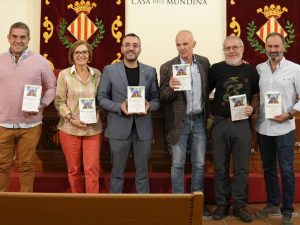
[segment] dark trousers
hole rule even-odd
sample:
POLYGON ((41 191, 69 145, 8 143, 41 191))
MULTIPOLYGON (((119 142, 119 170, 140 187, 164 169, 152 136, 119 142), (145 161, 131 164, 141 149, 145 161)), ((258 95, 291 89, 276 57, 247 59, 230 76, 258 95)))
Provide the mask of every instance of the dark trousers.
POLYGON ((214 186, 217 205, 225 205, 229 204, 232 197, 234 203, 243 207, 247 204, 248 190, 248 165, 250 156, 252 135, 249 120, 242 120, 233 122, 229 119, 221 119, 214 127, 212 131, 212 146, 215 168, 214 186), (231 181, 229 172, 230 166, 230 162, 231 156, 233 163, 233 178, 231 181))
POLYGON ((267 203, 270 205, 279 206, 281 197, 277 172, 277 164, 278 162, 280 174, 282 179, 282 197, 283 205, 281 209, 283 214, 291 215, 293 211, 293 202, 295 191, 294 157, 295 130, 294 130, 284 135, 278 136, 269 136, 258 134, 258 139, 262 161, 263 162, 264 176, 267 194, 267 203))
POLYGON ((109 139, 110 149, 111 150, 112 166, 110 181, 110 193, 121 193, 123 190, 124 177, 124 173, 126 166, 131 146, 133 146, 133 152, 135 168, 135 181, 136 189, 138 193, 149 193, 149 186, 148 165, 150 157, 152 140, 141 140, 137 134, 136 129, 132 129, 132 132, 128 139, 125 140, 109 139))

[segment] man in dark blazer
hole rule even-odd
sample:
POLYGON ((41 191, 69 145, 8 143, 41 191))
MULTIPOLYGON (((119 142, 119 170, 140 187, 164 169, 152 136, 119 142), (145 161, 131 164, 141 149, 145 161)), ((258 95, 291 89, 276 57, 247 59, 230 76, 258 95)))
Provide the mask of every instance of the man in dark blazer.
POLYGON ((118 193, 122 192, 124 180, 124 173, 128 156, 131 146, 133 146, 134 161, 136 172, 135 179, 136 189, 138 193, 149 193, 148 165, 153 135, 151 113, 159 108, 159 94, 156 70, 154 68, 138 62, 138 57, 141 50, 141 44, 138 36, 132 33, 126 35, 123 39, 121 49, 124 59, 118 63, 105 66, 103 72, 98 91, 98 101, 101 107, 108 112, 107 119, 107 127, 105 131, 105 136, 109 138, 112 161, 112 167, 110 185, 110 193, 118 193), (128 113, 127 100, 127 86, 145 86, 145 112, 136 114, 128 113))
MULTIPOLYGON (((181 30, 176 37, 176 45, 179 55, 161 66, 160 71, 160 99, 165 107, 165 127, 166 137, 169 144, 172 157, 171 173, 172 185, 172 191, 175 193, 184 193, 184 173, 187 145, 189 146, 192 166, 191 192, 198 191, 203 191, 204 175, 205 155, 207 146, 206 123, 206 117, 208 110, 208 79, 207 75, 210 65, 209 60, 205 57, 193 54, 193 49, 196 43, 191 32, 186 30, 181 30), (174 91, 180 85, 180 81, 173 76, 172 64, 189 64, 191 71, 191 90, 187 91, 174 91)), ((205 206, 205 215, 210 214, 205 206)))

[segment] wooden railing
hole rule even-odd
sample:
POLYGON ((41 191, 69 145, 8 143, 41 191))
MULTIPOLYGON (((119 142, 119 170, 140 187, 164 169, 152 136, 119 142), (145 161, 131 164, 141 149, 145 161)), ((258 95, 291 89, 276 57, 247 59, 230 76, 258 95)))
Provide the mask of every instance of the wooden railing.
POLYGON ((124 225, 128 224, 133 225, 202 225, 203 200, 203 195, 200 191, 192 194, 73 194, 27 193, 11 193, 0 193, 1 224, 10 225, 69 225, 124 225))

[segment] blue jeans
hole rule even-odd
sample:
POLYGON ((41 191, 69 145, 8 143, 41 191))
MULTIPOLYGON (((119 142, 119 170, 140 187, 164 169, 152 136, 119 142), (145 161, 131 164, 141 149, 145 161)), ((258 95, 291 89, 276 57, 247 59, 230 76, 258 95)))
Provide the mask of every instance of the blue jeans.
POLYGON ((282 213, 290 215, 293 211, 293 202, 295 191, 294 157, 295 130, 294 130, 284 135, 278 136, 269 136, 258 134, 258 139, 262 161, 263 162, 264 176, 266 186, 267 196, 267 203, 270 205, 279 206, 280 204, 281 195, 279 185, 277 171, 277 161, 278 163, 282 180, 282 195, 283 205, 281 209, 282 213))
POLYGON ((187 143, 189 144, 189 148, 191 153, 192 175, 191 186, 191 192, 199 191, 203 191, 204 172, 205 158, 207 143, 206 129, 202 115, 195 116, 186 116, 185 122, 178 141, 176 145, 171 145, 172 163, 171 169, 172 189, 173 193, 184 193, 184 170, 186 158, 186 153, 187 143))

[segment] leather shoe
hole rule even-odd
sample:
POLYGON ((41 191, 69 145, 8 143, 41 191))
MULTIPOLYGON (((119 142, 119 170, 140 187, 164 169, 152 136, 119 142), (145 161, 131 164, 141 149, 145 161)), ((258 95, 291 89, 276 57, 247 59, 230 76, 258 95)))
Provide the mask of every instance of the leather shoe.
POLYGON ((212 218, 215 220, 220 220, 224 218, 224 217, 228 215, 229 211, 230 205, 218 205, 217 207, 212 214, 212 218))
POLYGON ((252 215, 247 211, 245 207, 241 206, 233 206, 232 214, 237 217, 243 222, 248 223, 252 222, 252 215))

